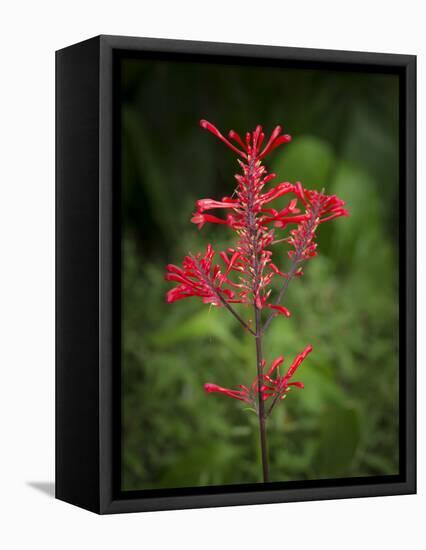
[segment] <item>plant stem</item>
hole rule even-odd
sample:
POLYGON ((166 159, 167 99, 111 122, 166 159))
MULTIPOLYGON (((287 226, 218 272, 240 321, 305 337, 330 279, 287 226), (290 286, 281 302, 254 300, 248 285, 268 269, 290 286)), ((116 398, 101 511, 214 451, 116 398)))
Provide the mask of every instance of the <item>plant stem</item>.
POLYGON ((256 335, 256 357, 257 365, 258 387, 258 412, 259 424, 260 440, 262 461, 263 481, 268 483, 269 479, 268 449, 267 446, 266 421, 264 406, 261 389, 263 384, 262 375, 262 332, 260 311, 255 305, 256 335))
MULTIPOLYGON (((309 238, 310 232, 318 223, 317 217, 319 213, 320 204, 318 204, 313 210, 310 220, 307 225, 306 235, 303 242, 297 251, 295 256, 292 262, 290 270, 286 279, 276 298, 275 305, 279 305, 291 281, 294 277, 296 273, 297 269, 299 265, 303 260, 303 253, 305 248, 309 242, 309 238)), ((263 334, 268 327, 275 315, 274 313, 271 313, 264 324, 261 333, 263 334)))
MULTIPOLYGON (((283 285, 279 292, 274 305, 279 305, 290 283, 296 272, 298 266, 297 262, 293 262, 289 273, 288 274, 288 278, 285 280, 283 285)), ((271 313, 265 322, 261 332, 264 333, 268 327, 274 317, 274 313, 271 313)))
POLYGON ((192 257, 196 264, 198 268, 203 281, 205 282, 216 295, 224 307, 239 321, 242 326, 254 336, 256 336, 256 334, 248 324, 244 320, 225 299, 222 295, 219 289, 215 287, 209 277, 203 274, 203 270, 200 264, 196 258, 192 257))
POLYGON ((246 222, 248 242, 248 255, 251 259, 251 271, 253 275, 252 286, 253 303, 254 307, 255 321, 256 361, 258 386, 257 390, 258 400, 257 410, 259 421, 259 430, 262 462, 263 482, 269 482, 269 471, 265 412, 264 407, 264 402, 262 398, 263 375, 262 358, 262 338, 263 334, 261 322, 261 312, 256 303, 261 283, 261 270, 259 260, 259 221, 257 220, 255 208, 256 164, 253 158, 248 165, 248 171, 247 178, 250 182, 247 200, 246 222))
POLYGON ((256 334, 250 327, 239 315, 226 301, 218 291, 216 292, 221 302, 228 311, 239 321, 242 326, 254 336, 256 336, 256 334))

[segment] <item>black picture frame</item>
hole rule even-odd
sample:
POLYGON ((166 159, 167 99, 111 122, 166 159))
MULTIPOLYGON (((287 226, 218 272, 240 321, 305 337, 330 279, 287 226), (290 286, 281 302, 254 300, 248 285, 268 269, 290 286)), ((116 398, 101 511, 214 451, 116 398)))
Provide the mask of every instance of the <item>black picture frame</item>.
POLYGON ((101 514, 158 510, 403 494, 416 493, 416 56, 355 52, 108 36, 102 35, 56 52, 56 498, 101 514), (186 489, 139 491, 131 494, 121 492, 119 480, 120 446, 119 366, 120 348, 118 339, 120 296, 118 289, 120 275, 116 260, 119 253, 119 210, 117 157, 116 114, 114 107, 115 74, 117 59, 130 52, 172 59, 184 56, 202 61, 234 59, 241 63, 285 63, 289 66, 397 73, 400 79, 400 354, 400 475, 359 478, 186 489))

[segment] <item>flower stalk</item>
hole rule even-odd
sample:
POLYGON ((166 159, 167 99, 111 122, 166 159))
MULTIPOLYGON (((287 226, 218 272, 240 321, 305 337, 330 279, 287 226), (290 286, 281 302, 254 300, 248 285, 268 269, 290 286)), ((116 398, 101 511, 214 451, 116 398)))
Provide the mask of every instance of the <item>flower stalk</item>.
POLYGON ((205 393, 220 393, 248 404, 255 410, 258 417, 263 481, 269 482, 269 470, 266 422, 277 403, 284 400, 292 387, 303 388, 303 382, 292 382, 292 377, 312 349, 309 344, 294 360, 285 375, 280 375, 279 368, 284 361, 283 355, 274 360, 267 372, 263 349, 263 338, 273 319, 278 316, 291 317, 291 312, 281 303, 293 278, 303 276, 303 264, 317 255, 316 232, 320 224, 348 214, 343 201, 334 195, 303 188, 301 183, 282 182, 264 192, 265 186, 276 176, 266 170, 262 160, 276 148, 291 141, 291 136, 281 133, 281 126, 276 126, 267 142, 261 125, 252 132, 247 132, 244 140, 232 129, 226 138, 211 122, 200 120, 201 127, 209 131, 237 154, 241 172, 235 176, 237 184, 232 195, 218 200, 207 198, 198 200, 191 220, 200 230, 207 222, 227 226, 235 235, 235 245, 220 252, 221 263, 214 263, 215 252, 209 243, 205 253, 189 254, 184 257, 182 268, 172 264, 167 265, 166 280, 179 284, 167 292, 166 301, 170 303, 189 297, 199 297, 204 303, 217 307, 224 307, 255 340, 256 360, 256 377, 250 386, 241 385, 235 390, 224 388, 212 383, 205 383, 205 393), (278 250, 276 245, 289 245, 288 256, 291 262, 288 271, 279 268, 273 260, 273 253, 278 250), (233 308, 235 303, 245 307, 251 306, 254 319, 246 320, 233 308), (271 282, 277 277, 282 280, 280 289, 273 300, 271 282), (279 209, 271 206, 277 199, 289 201, 279 209), (225 216, 209 214, 210 210, 224 210, 225 216))
POLYGON ((262 331, 260 314, 260 310, 255 305, 256 330, 256 358, 257 372, 258 394, 258 409, 259 431, 261 451, 263 482, 269 482, 269 465, 267 441, 265 408, 263 396, 262 392, 263 388, 262 339, 262 331))

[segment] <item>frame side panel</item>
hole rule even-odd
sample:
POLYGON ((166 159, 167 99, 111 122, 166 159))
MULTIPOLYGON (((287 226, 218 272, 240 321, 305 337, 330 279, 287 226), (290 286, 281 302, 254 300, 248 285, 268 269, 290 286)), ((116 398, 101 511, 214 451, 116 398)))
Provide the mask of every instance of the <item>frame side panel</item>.
POLYGON ((99 351, 98 346, 99 316, 98 312, 99 300, 99 232, 98 228, 99 208, 99 39, 95 38, 56 53, 56 498, 95 511, 99 511, 99 351))
POLYGON ((117 480, 114 475, 114 464, 119 462, 120 452, 119 444, 114 445, 113 430, 121 431, 121 415, 113 397, 113 386, 120 385, 120 376, 119 366, 120 350, 114 344, 114 331, 120 331, 120 322, 114 316, 114 304, 121 299, 120 291, 117 296, 113 291, 113 280, 121 270, 121 264, 113 265, 113 249, 115 240, 114 229, 117 222, 113 214, 117 210, 112 204, 119 205, 121 200, 115 193, 113 183, 113 78, 113 53, 100 36, 100 96, 99 165, 100 175, 99 198, 99 228, 100 240, 99 244, 100 260, 100 326, 99 337, 100 371, 99 379, 100 395, 99 409, 100 413, 100 466, 100 513, 106 513, 113 499, 117 480))
POLYGON ((411 492, 415 493, 417 489, 417 444, 416 440, 417 426, 417 413, 416 392, 417 384, 416 377, 417 367, 416 346, 417 342, 416 331, 416 304, 417 300, 416 247, 417 238, 416 201, 416 139, 417 135, 416 126, 417 98, 416 57, 412 56, 406 67, 406 141, 405 145, 406 155, 405 179, 406 191, 406 231, 405 237, 406 263, 405 269, 406 315, 405 337, 406 341, 406 378, 405 399, 407 409, 406 420, 406 472, 407 484, 411 492))

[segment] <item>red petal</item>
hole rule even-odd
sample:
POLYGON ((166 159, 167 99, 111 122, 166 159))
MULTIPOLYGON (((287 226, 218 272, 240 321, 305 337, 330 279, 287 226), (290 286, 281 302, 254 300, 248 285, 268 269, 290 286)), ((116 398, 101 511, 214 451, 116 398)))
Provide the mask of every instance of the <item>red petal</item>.
POLYGON ((311 353, 312 349, 312 345, 308 345, 300 354, 298 354, 289 368, 286 374, 283 378, 284 382, 288 381, 293 375, 297 369, 304 360, 309 353, 311 353))
POLYGON ((267 376, 271 376, 276 369, 284 362, 284 356, 281 355, 272 362, 270 367, 267 373, 267 376))
POLYGON ((208 199, 201 199, 196 202, 197 210, 200 213, 210 209, 219 208, 232 208, 233 204, 237 203, 237 200, 227 198, 227 201, 217 201, 212 199, 206 198, 208 199))
POLYGON ((281 314, 287 316, 285 317, 289 317, 291 316, 291 312, 285 307, 280 305, 267 304, 267 308, 268 307, 278 312, 278 314, 281 314))
POLYGON ((215 392, 222 393, 232 398, 239 400, 245 401, 246 399, 244 395, 245 392, 234 390, 232 390, 218 386, 218 385, 210 383, 206 383, 205 385, 204 383, 204 388, 207 393, 211 393, 215 392))
POLYGON ((233 130, 230 130, 228 134, 228 136, 231 140, 232 139, 238 143, 243 149, 244 150, 246 150, 246 146, 242 140, 238 133, 233 130))
POLYGON ((198 228, 201 229, 207 222, 212 223, 229 225, 229 224, 228 220, 224 220, 215 216, 209 214, 195 213, 191 219, 191 222, 198 225, 198 228))
POLYGON ((286 194, 294 191, 294 187, 291 183, 287 182, 282 182, 275 187, 271 189, 266 193, 260 196, 261 204, 265 204, 282 196, 286 194))
POLYGON ((301 382, 291 382, 286 385, 290 386, 294 386, 297 387, 301 389, 304 389, 304 384, 301 382))
POLYGON ((221 140, 222 141, 230 148, 235 152, 241 156, 246 159, 247 157, 245 153, 241 151, 236 147, 220 133, 220 132, 214 125, 207 121, 203 119, 201 120, 200 121, 200 126, 205 129, 206 129, 221 140))

